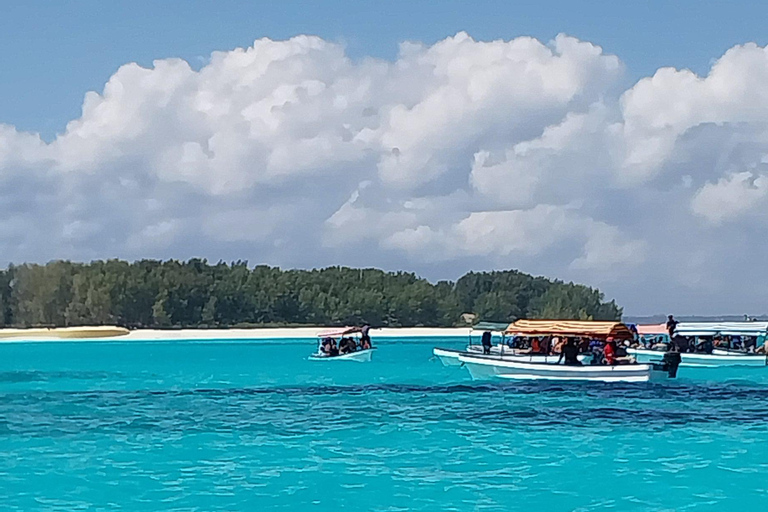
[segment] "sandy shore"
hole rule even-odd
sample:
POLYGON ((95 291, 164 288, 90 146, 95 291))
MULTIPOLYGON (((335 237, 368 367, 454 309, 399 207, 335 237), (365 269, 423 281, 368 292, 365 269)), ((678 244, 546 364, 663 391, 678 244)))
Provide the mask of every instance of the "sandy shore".
MULTIPOLYGON (((107 338, 91 337, 87 339, 64 339, 53 336, 43 336, 27 337, 18 331, 14 332, 14 336, 0 340, 0 342, 38 341, 130 341, 189 340, 249 340, 272 339, 315 339, 319 333, 338 330, 332 327, 302 327, 300 328, 264 328, 242 329, 195 329, 163 330, 141 329, 130 331, 129 335, 107 338)), ((374 341, 378 338, 441 337, 466 337, 469 333, 469 328, 392 328, 372 329, 370 334, 374 341)))

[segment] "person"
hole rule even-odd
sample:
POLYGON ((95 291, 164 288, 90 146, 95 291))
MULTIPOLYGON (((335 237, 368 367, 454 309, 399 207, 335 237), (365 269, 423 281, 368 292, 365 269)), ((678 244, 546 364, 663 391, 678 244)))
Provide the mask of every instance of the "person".
POLYGON ((348 338, 344 337, 342 337, 339 343, 338 348, 340 354, 344 354, 349 353, 348 338))
POLYGON ((551 351, 551 337, 547 336, 541 341, 540 346, 540 353, 545 355, 549 355, 551 351))
POLYGON ((370 329, 370 325, 366 323, 362 326, 361 331, 361 344, 367 343, 370 349, 371 341, 369 334, 370 329))
POLYGON ((484 331, 482 335, 481 342, 483 349, 483 353, 487 355, 491 353, 490 352, 492 347, 492 336, 490 331, 484 331))
POLYGON ((581 361, 579 361, 578 356, 580 351, 577 342, 572 338, 568 338, 563 345, 561 350, 559 362, 564 359, 564 365, 582 365, 581 361))
POLYGON ((329 349, 328 354, 330 357, 334 357, 339 355, 339 350, 336 343, 335 339, 332 339, 331 342, 329 349))
POLYGON ((360 350, 367 350, 371 348, 370 338, 368 337, 362 337, 360 341, 360 350))
POLYGON ((330 355, 330 350, 332 339, 333 338, 324 338, 321 343, 321 352, 327 356, 330 355))
POLYGON ((712 354, 714 347, 713 343, 712 338, 708 337, 702 337, 696 347, 696 351, 708 354, 712 354))
POLYGON ((552 355, 560 355, 564 346, 568 339, 559 337, 554 337, 552 347, 552 355))
POLYGON ((608 337, 606 341, 605 345, 603 349, 603 357, 606 365, 617 365, 616 344, 614 338, 608 337))
POLYGON ((674 337, 677 329, 678 321, 674 319, 673 315, 669 315, 666 324, 666 328, 668 332, 670 338, 674 337))
POLYGON ((595 365, 598 364, 603 364, 604 361, 603 356, 603 344, 600 340, 594 339, 589 341, 589 350, 592 355, 591 364, 595 365))

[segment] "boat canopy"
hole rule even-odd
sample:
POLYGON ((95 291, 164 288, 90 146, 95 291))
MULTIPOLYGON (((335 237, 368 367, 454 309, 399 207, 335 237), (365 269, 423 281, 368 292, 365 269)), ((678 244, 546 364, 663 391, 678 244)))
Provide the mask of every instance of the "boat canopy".
POLYGON ((741 336, 764 336, 768 335, 768 322, 680 322, 677 327, 676 332, 681 335, 688 336, 712 336, 716 335, 741 336))
POLYGON ((651 325, 637 325, 637 330, 639 335, 659 335, 668 334, 668 332, 665 324, 655 324, 651 325))
POLYGON ((487 331, 502 332, 506 331, 507 327, 509 326, 509 322, 480 322, 473 326, 471 330, 478 331, 487 331))
POLYGON ((585 321, 530 320, 518 320, 507 327, 506 333, 511 335, 526 336, 560 335, 571 336, 587 336, 602 339, 612 337, 618 340, 633 339, 632 333, 625 324, 617 322, 585 321))
POLYGON ((330 331, 326 331, 318 334, 317 336, 321 338, 334 337, 344 336, 349 334, 362 333, 362 327, 346 327, 344 328, 340 328, 330 331))

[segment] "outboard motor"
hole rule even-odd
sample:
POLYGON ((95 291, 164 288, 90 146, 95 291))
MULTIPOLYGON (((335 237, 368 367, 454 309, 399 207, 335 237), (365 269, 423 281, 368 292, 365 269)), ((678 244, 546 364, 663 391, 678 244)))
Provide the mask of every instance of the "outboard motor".
POLYGON ((681 362, 681 353, 674 351, 669 351, 664 354, 663 359, 663 369, 668 372, 668 378, 676 378, 678 368, 681 362))

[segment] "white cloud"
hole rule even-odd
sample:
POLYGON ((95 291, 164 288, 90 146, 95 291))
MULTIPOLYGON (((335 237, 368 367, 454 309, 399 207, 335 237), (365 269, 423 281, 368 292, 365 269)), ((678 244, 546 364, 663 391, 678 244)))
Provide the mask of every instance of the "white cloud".
POLYGON ((709 183, 703 186, 694 196, 691 205, 693 212, 705 218, 716 225, 725 221, 736 219, 740 216, 749 213, 761 213, 764 220, 768 205, 766 201, 768 197, 768 174, 756 175, 748 171, 733 174, 721 179, 716 183, 709 183), (759 210, 755 208, 761 206, 759 210))
POLYGON ((621 92, 622 63, 596 45, 563 35, 546 44, 528 37, 481 43, 462 33, 428 46, 404 42, 395 62, 348 58, 342 46, 304 35, 285 41, 257 40, 252 47, 215 53, 198 72, 180 59, 158 60, 150 69, 127 63, 112 76, 101 93, 87 92, 81 114, 52 143, 0 123, 0 246, 7 261, 110 257, 210 257, 292 265, 363 264, 423 271, 436 278, 452 277, 471 268, 514 268, 597 284, 633 311, 667 310, 709 312, 733 308, 758 310, 768 299, 768 292, 750 285, 768 274, 760 255, 766 252, 768 121, 768 52, 753 44, 734 47, 716 61, 707 77, 667 67, 621 92))

